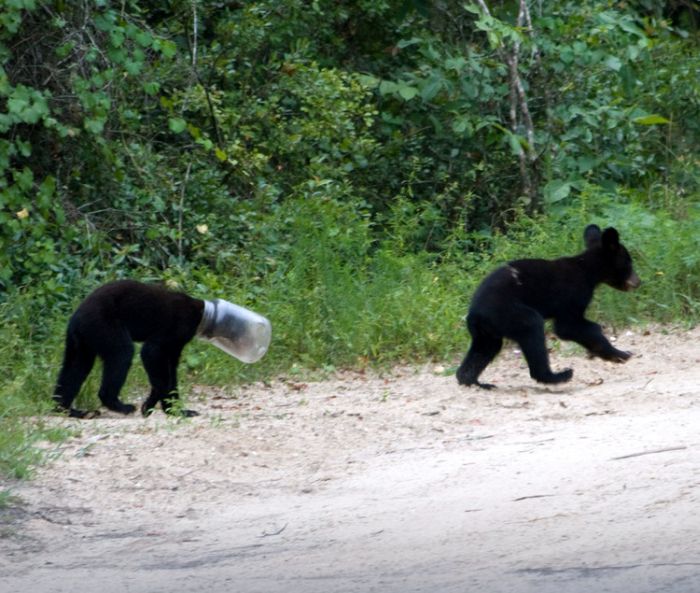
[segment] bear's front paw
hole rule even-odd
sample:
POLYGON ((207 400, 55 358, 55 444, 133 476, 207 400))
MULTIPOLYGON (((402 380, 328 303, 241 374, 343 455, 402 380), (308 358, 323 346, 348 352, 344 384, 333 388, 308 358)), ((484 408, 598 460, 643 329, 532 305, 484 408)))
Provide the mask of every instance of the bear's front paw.
POLYGON ((54 410, 58 413, 65 414, 72 418, 87 419, 92 419, 100 416, 100 412, 97 410, 93 411, 89 411, 78 409, 72 407, 67 410, 64 408, 58 408, 58 407, 54 410))
POLYGON ((633 353, 628 351, 616 351, 611 359, 613 362, 622 363, 626 362, 630 358, 632 357, 633 353))
POLYGON ((119 402, 112 403, 106 406, 110 409, 115 412, 126 415, 132 414, 136 409, 135 405, 130 404, 126 404, 119 402))
POLYGON ((197 411, 188 409, 182 409, 173 407, 165 412, 169 415, 183 417, 188 418, 195 417, 201 415, 197 411))
POLYGON ((553 383, 561 383, 570 381, 573 376, 573 369, 568 368, 561 371, 553 374, 553 383))
POLYGON ((489 390, 494 389, 496 385, 488 383, 484 383, 480 382, 475 378, 465 373, 461 373, 458 370, 457 374, 457 378, 459 385, 463 386, 470 387, 474 386, 479 388, 489 390))

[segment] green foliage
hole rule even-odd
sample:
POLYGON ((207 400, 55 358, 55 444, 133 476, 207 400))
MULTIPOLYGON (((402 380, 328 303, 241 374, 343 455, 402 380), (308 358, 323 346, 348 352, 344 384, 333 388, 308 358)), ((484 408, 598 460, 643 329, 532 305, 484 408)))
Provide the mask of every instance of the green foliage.
POLYGON ((135 24, 125 13, 101 3, 46 3, 40 11, 36 2, 14 2, 0 8, 0 19, 7 25, 0 30, 0 130, 8 133, 0 146, 0 286, 36 281, 45 282, 49 291, 55 288, 52 278, 57 274, 68 274, 80 265, 80 258, 98 253, 103 241, 84 241, 83 230, 95 230, 74 194, 80 195, 84 178, 91 178, 92 190, 105 191, 99 181, 109 179, 109 185, 118 172, 120 160, 108 138, 107 128, 133 87, 140 84, 135 78, 143 69, 147 51, 155 53, 156 39, 135 24), (43 31, 39 41, 31 32, 43 31))
POLYGON ((297 363, 314 367, 321 361, 339 367, 370 361, 385 362, 398 359, 406 360, 441 355, 449 348, 439 338, 446 326, 453 326, 460 316, 454 307, 454 299, 447 297, 446 277, 450 271, 435 266, 424 256, 396 256, 391 244, 374 243, 370 232, 369 215, 333 200, 309 200, 296 204, 293 211, 279 212, 286 222, 291 240, 283 265, 264 280, 260 302, 269 312, 276 330, 279 354, 286 357, 285 366, 297 363))
MULTIPOLYGON (((61 328, 33 295, 15 294, 0 305, 0 312, 4 321, 0 334, 0 476, 23 478, 29 476, 32 468, 44 458, 44 449, 36 447, 37 443, 44 441, 54 441, 64 437, 66 433, 63 429, 54 427, 42 420, 40 416, 49 410, 50 402, 47 393, 55 371, 60 348, 61 328)), ((53 310, 61 309, 54 304, 53 310)))
POLYGON ((529 174, 545 208, 569 207, 589 183, 608 190, 641 185, 652 189, 669 181, 685 188, 697 178, 697 165, 691 155, 699 134, 692 115, 698 110, 697 50, 659 11, 646 6, 560 1, 532 12, 532 31, 517 26, 510 6, 494 5, 490 16, 472 4, 390 1, 378 3, 284 2, 259 1, 236 5, 177 3, 166 9, 137 0, 116 8, 107 3, 88 4, 16 2, 0 10, 7 25, 0 34, 0 127, 11 134, 0 143, 1 284, 37 281, 56 291, 55 276, 68 277, 81 267, 104 269, 109 264, 165 269, 188 262, 232 271, 259 234, 258 222, 279 204, 304 194, 307 184, 338 183, 382 226, 400 202, 421 213, 425 225, 415 234, 415 249, 439 250, 441 242, 460 226, 479 232, 511 222, 515 213, 536 206, 524 193, 516 159, 525 145, 537 155, 529 174), (534 123, 532 147, 524 129, 511 128, 512 84, 504 55, 519 48, 519 72, 534 123), (36 29, 46 32, 38 44, 30 33, 36 29))

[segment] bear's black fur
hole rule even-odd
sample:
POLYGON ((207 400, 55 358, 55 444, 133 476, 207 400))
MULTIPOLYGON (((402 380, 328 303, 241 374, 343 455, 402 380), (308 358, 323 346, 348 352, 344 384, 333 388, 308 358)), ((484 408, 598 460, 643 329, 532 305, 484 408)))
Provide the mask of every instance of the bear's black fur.
POLYGON ((630 357, 631 353, 618 350, 607 340, 598 324, 585 319, 584 314, 598 284, 604 283, 623 291, 638 288, 640 280, 633 269, 631 258, 627 250, 620 242, 618 232, 612 227, 602 232, 597 225, 589 225, 584 232, 585 251, 573 257, 565 257, 554 260, 534 259, 515 260, 489 274, 475 292, 467 318, 467 326, 472 337, 471 347, 456 373, 458 382, 463 385, 476 385, 487 389, 495 386, 478 382, 479 375, 501 350, 503 338, 508 338, 518 343, 527 361, 532 378, 543 383, 559 383, 569 381, 574 373, 570 368, 554 373, 550 368, 545 341, 544 319, 554 319, 554 331, 561 339, 574 341, 582 345, 593 355, 610 361, 623 362, 630 357))
POLYGON ((164 411, 181 413, 190 416, 196 412, 173 409, 173 401, 178 398, 176 372, 181 353, 185 345, 194 337, 204 311, 204 301, 162 287, 129 280, 120 280, 103 285, 90 294, 77 308, 68 323, 63 363, 53 397, 58 406, 74 417, 85 417, 87 413, 72 407, 73 402, 93 366, 96 356, 103 360, 102 380, 98 395, 103 405, 109 409, 125 414, 135 412, 135 406, 119 401, 119 393, 126 379, 134 353, 134 342, 143 342, 141 357, 151 385, 150 395, 142 405, 142 412, 145 416, 160 402, 164 411))

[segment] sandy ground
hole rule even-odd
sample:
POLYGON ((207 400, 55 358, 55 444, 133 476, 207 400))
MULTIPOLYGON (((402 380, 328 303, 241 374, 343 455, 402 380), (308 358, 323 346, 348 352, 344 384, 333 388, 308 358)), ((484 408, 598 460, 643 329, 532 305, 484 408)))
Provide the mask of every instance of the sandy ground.
POLYGON ((157 413, 152 418, 107 416, 87 421, 55 419, 76 428, 77 435, 58 447, 55 460, 30 481, 9 485, 23 503, 0 514, 0 592, 226 593, 458 593, 700 593, 700 329, 689 331, 622 332, 617 346, 637 353, 625 366, 586 358, 576 346, 558 345, 552 355, 554 368, 574 367, 574 380, 561 387, 541 387, 530 380, 519 353, 509 346, 482 378, 499 386, 494 392, 460 388, 449 370, 437 365, 396 369, 383 375, 347 373, 317 383, 278 378, 270 384, 201 391, 189 404, 203 415, 179 422, 157 413))

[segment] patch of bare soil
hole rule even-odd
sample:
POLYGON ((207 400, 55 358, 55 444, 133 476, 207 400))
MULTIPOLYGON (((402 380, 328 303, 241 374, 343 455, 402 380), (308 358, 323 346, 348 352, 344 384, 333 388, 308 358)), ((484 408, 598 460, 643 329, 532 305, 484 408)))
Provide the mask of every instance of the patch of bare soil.
POLYGON ((93 420, 54 420, 76 428, 79 434, 55 449, 56 458, 31 481, 10 485, 22 503, 0 516, 0 592, 205 593, 475 592, 486 593, 699 593, 700 584, 700 331, 624 332, 617 345, 637 354, 624 366, 586 358, 576 346, 563 345, 552 354, 554 368, 574 367, 574 380, 562 386, 544 387, 531 381, 521 356, 510 345, 482 378, 499 386, 493 391, 459 388, 453 375, 438 365, 396 369, 384 375, 342 374, 323 382, 284 381, 218 390, 203 389, 191 404, 202 416, 180 422, 155 413, 151 418, 106 416, 93 420))

